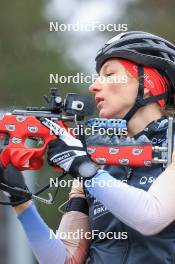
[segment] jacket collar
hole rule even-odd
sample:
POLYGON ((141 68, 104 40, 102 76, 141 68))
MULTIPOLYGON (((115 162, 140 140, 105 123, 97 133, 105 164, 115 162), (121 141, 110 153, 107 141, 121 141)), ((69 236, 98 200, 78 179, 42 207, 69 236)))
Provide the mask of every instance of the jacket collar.
POLYGON ((142 142, 149 142, 151 141, 153 145, 158 144, 159 144, 164 141, 165 141, 167 132, 168 124, 168 119, 164 117, 161 117, 160 119, 153 121, 146 126, 143 130, 134 136, 134 139, 141 143, 142 142))

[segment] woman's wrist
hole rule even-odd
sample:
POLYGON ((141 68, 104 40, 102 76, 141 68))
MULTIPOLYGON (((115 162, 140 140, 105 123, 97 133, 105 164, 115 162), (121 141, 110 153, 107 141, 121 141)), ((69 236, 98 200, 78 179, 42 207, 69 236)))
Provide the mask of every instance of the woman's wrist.
POLYGON ((14 208, 18 216, 20 214, 32 204, 32 200, 30 200, 22 204, 15 207, 14 208))

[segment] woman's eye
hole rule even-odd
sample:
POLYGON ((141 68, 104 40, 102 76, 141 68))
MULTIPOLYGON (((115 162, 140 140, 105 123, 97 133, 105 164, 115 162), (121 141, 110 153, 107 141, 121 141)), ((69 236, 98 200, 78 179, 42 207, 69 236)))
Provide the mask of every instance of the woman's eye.
POLYGON ((112 73, 106 73, 106 75, 107 77, 112 75, 114 73, 110 72, 112 73))

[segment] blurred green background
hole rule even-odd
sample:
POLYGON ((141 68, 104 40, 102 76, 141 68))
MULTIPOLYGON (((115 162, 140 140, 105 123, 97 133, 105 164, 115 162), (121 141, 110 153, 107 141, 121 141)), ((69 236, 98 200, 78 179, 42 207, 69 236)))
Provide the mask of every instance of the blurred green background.
MULTIPOLYGON (((95 66, 94 59, 96 52, 106 40, 121 32, 101 32, 97 30, 90 32, 49 32, 49 21, 57 21, 64 24, 77 22, 84 23, 96 20, 103 24, 114 23, 119 24, 123 23, 128 25, 128 30, 138 30, 149 31, 164 37, 175 43, 174 24, 175 20, 174 16, 175 4, 175 0, 159 0, 155 1, 151 0, 125 0, 121 1, 105 0, 91 0, 87 1, 79 0, 70 1, 66 0, 52 0, 48 1, 40 0, 20 1, 16 0, 10 1, 1 0, 0 5, 0 84, 1 90, 0 103, 1 109, 21 108, 27 106, 40 106, 44 104, 43 95, 47 94, 49 87, 55 86, 60 88, 60 92, 63 97, 68 92, 77 92, 83 94, 88 94, 88 84, 76 84, 70 83, 53 85, 49 83, 49 74, 51 73, 68 76, 69 75, 74 75, 78 72, 84 73, 85 75, 95 73, 95 66)), ((9 245, 9 236, 15 242, 18 235, 12 227, 13 237, 9 233, 8 218, 13 216, 13 212, 8 216, 10 208, 1 207, 0 212, 0 226, 3 237, 0 242, 0 263, 6 264, 17 264, 10 260, 9 255, 12 249, 9 245)), ((55 231, 59 224, 62 215, 58 211, 58 206, 67 199, 69 189, 65 188, 61 188, 53 206, 48 206, 44 204, 37 204, 39 210, 46 223, 55 231)), ((57 175, 47 166, 41 171, 36 173, 32 178, 34 185, 38 187, 45 184, 49 181, 49 177, 57 175)), ((20 256, 20 247, 18 253, 20 256)))

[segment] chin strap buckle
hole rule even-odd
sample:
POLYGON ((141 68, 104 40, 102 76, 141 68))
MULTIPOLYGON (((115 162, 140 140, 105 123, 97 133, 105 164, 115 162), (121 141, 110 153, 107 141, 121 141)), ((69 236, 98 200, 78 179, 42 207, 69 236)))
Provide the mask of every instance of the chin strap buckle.
POLYGON ((140 96, 138 96, 135 103, 135 106, 139 108, 145 106, 146 104, 145 100, 140 96))

